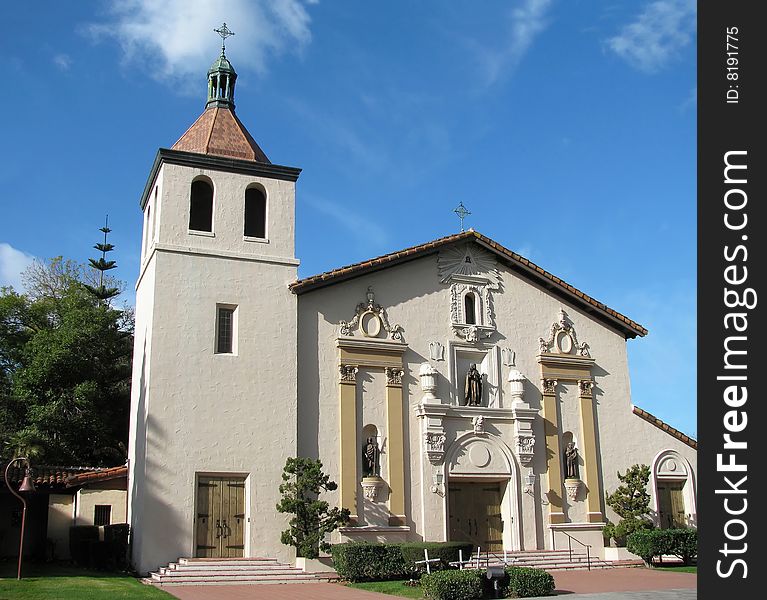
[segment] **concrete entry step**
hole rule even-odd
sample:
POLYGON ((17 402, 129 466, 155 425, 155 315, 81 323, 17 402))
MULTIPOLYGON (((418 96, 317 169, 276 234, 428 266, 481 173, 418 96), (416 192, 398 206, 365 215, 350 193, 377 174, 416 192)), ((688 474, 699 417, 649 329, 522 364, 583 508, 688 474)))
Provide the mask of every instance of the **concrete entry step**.
MULTIPOLYGON (((548 570, 606 569, 613 568, 612 564, 594 556, 589 557, 586 553, 564 550, 555 550, 549 551, 537 550, 535 551, 523 551, 507 552, 505 556, 506 565, 510 566, 533 567, 548 570)), ((504 566, 504 553, 500 553, 482 553, 478 556, 475 552, 470 559, 481 568, 488 566, 504 566)), ((472 567, 470 563, 465 567, 472 567)))
POLYGON ((147 580, 155 585, 164 586, 192 585, 269 584, 312 583, 334 581, 338 576, 334 573, 307 573, 289 564, 279 562, 274 558, 252 557, 229 559, 182 558, 151 573, 147 580))

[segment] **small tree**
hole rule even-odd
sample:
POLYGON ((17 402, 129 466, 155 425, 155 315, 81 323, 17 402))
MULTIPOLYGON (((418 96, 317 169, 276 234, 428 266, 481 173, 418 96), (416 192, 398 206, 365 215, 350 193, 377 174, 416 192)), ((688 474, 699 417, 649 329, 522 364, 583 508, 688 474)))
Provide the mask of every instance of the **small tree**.
POLYGON ((337 484, 330 480, 329 476, 323 473, 321 461, 308 458, 297 457, 287 459, 282 475, 283 483, 278 487, 282 497, 276 508, 279 512, 294 514, 289 522, 290 528, 281 533, 281 543, 296 547, 298 557, 317 558, 320 550, 328 552, 331 545, 324 541, 324 536, 342 525, 348 523, 350 514, 349 509, 330 508, 328 502, 319 499, 320 492, 337 490, 337 484))
POLYGON ((640 529, 649 529, 653 527, 652 522, 647 518, 650 511, 650 496, 647 490, 650 474, 650 468, 646 465, 635 464, 622 475, 618 471, 617 475, 622 484, 611 494, 606 494, 606 504, 616 512, 622 519, 618 524, 608 524, 603 531, 606 536, 611 537, 620 545, 625 545, 626 537, 631 533, 640 529))

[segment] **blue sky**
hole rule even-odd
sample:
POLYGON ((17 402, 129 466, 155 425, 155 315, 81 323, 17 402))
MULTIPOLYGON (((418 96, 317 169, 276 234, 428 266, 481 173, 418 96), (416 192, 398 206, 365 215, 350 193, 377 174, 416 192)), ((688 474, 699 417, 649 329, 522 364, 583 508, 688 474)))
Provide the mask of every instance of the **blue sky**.
POLYGON ((109 213, 119 277, 133 285, 138 272, 141 218, 138 201, 158 146, 170 147, 203 110, 207 68, 217 56, 220 40, 211 30, 225 20, 236 35, 227 42, 227 53, 238 72, 237 113, 273 162, 302 168, 297 200, 297 253, 302 277, 453 233, 460 227, 452 210, 462 201, 472 213, 465 222, 650 329, 649 337, 628 342, 633 402, 686 432, 696 435, 696 77, 695 0, 559 0, 379 2, 274 0, 133 0, 117 3, 86 1, 3 4, 0 52, 4 58, 5 89, 0 100, 6 139, 0 163, 0 285, 19 285, 18 273, 31 259, 62 255, 82 261, 91 256, 105 213, 109 213))

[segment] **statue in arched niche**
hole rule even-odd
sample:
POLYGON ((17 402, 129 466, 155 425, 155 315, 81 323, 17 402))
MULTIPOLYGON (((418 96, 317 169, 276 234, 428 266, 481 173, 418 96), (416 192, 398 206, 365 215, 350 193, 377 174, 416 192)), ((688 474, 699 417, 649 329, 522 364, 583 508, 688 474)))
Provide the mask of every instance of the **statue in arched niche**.
POLYGON ((579 475, 578 452, 574 442, 570 441, 567 445, 564 453, 565 463, 565 477, 568 479, 580 479, 579 475))
POLYGON ((480 406, 482 399, 482 375, 478 370, 475 364, 471 364, 466 376, 464 404, 468 406, 480 406))
POLYGON ((379 459, 380 451, 377 441, 375 437, 368 437, 363 449, 363 477, 372 477, 380 475, 379 459))

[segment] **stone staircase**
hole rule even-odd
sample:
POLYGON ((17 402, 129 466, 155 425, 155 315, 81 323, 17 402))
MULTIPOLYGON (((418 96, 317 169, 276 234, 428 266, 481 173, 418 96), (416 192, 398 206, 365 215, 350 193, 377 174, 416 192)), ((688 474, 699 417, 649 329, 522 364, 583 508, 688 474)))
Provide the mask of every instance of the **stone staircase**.
MULTIPOLYGON (((511 566, 535 567, 549 571, 560 570, 586 570, 590 566, 591 570, 613 568, 614 564, 602 560, 597 556, 591 555, 589 560, 585 551, 581 552, 573 550, 571 555, 568 550, 556 550, 542 551, 529 551, 507 552, 505 556, 506 563, 511 566)), ((489 565, 494 566, 503 566, 504 553, 482 553, 479 557, 479 565, 481 569, 489 565)), ((476 552, 472 557, 473 565, 478 559, 476 552)), ((470 568, 471 564, 465 567, 470 568)))
POLYGON ((196 558, 180 558, 178 561, 151 573, 146 582, 159 586, 249 584, 277 584, 310 583, 334 581, 338 578, 335 572, 323 573, 307 573, 289 564, 279 562, 275 559, 267 558, 240 558, 218 559, 196 558))

